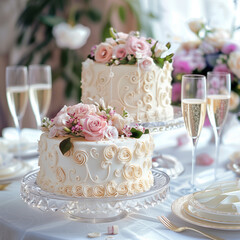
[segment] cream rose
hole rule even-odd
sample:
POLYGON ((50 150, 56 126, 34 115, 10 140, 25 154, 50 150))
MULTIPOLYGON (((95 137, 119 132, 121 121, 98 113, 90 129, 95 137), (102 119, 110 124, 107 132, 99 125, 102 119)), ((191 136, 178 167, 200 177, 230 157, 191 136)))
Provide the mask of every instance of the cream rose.
POLYGON ((188 25, 190 29, 193 33, 198 34, 198 33, 202 28, 204 24, 204 21, 201 19, 195 19, 197 20, 193 20, 189 22, 188 21, 188 25))
POLYGON ((73 157, 75 162, 76 163, 80 165, 84 165, 88 160, 88 156, 87 152, 80 150, 75 152, 74 153, 73 157))
POLYGON ((225 43, 230 37, 230 33, 226 30, 222 29, 216 29, 214 32, 210 33, 208 33, 207 37, 206 35, 205 41, 209 43, 213 46, 219 49, 221 49, 225 43))
POLYGON ((240 101, 239 96, 238 94, 232 91, 231 90, 230 102, 229 106, 229 110, 235 110, 238 106, 240 101))
POLYGON ((240 51, 237 51, 230 53, 228 61, 228 65, 232 72, 239 78, 240 78, 240 51))

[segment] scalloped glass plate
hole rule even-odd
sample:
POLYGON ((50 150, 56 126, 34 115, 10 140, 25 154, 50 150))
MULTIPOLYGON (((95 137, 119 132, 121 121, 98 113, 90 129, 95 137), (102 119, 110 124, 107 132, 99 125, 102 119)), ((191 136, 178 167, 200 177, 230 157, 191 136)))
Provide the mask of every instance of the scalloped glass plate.
POLYGON ((157 122, 139 123, 139 124, 148 129, 149 129, 150 132, 159 132, 172 130, 180 128, 184 126, 184 121, 182 116, 181 107, 173 106, 174 113, 173 117, 162 121, 157 122))
POLYGON ((148 191, 132 196, 100 198, 69 197, 55 194, 42 190, 36 183, 37 174, 39 170, 35 170, 24 176, 21 183, 21 198, 32 207, 36 207, 43 211, 61 211, 72 219, 84 222, 91 222, 91 223, 115 221, 120 219, 135 211, 136 211, 157 205, 164 201, 168 195, 170 178, 166 173, 153 169, 152 171, 154 178, 154 186, 148 191))

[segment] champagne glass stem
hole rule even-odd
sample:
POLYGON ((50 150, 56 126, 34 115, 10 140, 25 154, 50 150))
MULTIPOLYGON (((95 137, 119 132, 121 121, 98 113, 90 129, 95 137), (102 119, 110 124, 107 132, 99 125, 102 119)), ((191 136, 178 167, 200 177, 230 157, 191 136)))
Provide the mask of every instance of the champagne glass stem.
POLYGON ((215 136, 215 156, 214 171, 214 179, 216 182, 217 178, 218 164, 219 156, 219 152, 220 136, 220 132, 216 130, 215 132, 214 130, 215 136))
POLYGON ((196 188, 195 185, 195 172, 196 156, 196 152, 197 138, 192 138, 192 168, 191 183, 191 187, 194 192, 196 188))

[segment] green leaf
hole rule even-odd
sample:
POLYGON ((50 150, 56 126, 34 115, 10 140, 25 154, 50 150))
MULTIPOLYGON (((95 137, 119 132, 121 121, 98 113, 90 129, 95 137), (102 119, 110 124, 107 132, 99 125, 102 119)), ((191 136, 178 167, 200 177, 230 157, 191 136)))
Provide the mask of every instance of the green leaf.
POLYGON ((118 11, 119 16, 121 21, 123 22, 121 23, 125 23, 126 19, 126 12, 124 7, 123 6, 119 6, 118 11))
POLYGON ((69 138, 71 137, 67 138, 60 142, 59 147, 63 155, 68 152, 71 148, 72 147, 71 138, 69 138))
POLYGON ((149 129, 145 129, 144 135, 145 134, 149 134, 149 129))
POLYGON ((128 64, 133 65, 138 61, 136 59, 133 55, 131 59, 131 60, 128 61, 128 64))
POLYGON ((155 58, 154 60, 155 64, 159 66, 161 68, 163 68, 164 65, 164 61, 166 61, 162 58, 155 58))
POLYGON ((129 131, 132 133, 131 137, 136 138, 140 138, 142 136, 143 132, 138 130, 134 128, 133 128, 129 131))
POLYGON ((52 27, 62 22, 64 22, 66 21, 62 18, 57 16, 45 15, 47 16, 42 15, 41 17, 40 15, 40 21, 45 24, 51 27, 52 27))
POLYGON ((87 16, 94 22, 99 22, 101 19, 101 14, 97 9, 91 8, 87 11, 87 16))
POLYGON ((164 58, 166 60, 164 61, 169 61, 171 59, 173 59, 171 58, 175 55, 173 53, 168 55, 164 58))
POLYGON ((68 61, 68 50, 66 49, 62 49, 60 57, 61 67, 65 67, 67 65, 68 61))
POLYGON ((41 64, 45 64, 48 59, 52 56, 52 52, 49 51, 47 52, 43 55, 41 60, 40 63, 41 64))
POLYGON ((169 50, 171 46, 171 43, 169 41, 166 45, 166 46, 169 50))
POLYGON ((105 39, 111 37, 110 34, 109 29, 111 28, 111 24, 110 21, 107 21, 107 22, 104 27, 102 31, 102 41, 105 41, 105 39))
POLYGON ((122 58, 124 59, 119 60, 120 64, 127 64, 128 62, 127 58, 122 58))
POLYGON ((154 45, 153 45, 151 49, 152 53, 154 53, 154 51, 158 42, 157 40, 154 45))

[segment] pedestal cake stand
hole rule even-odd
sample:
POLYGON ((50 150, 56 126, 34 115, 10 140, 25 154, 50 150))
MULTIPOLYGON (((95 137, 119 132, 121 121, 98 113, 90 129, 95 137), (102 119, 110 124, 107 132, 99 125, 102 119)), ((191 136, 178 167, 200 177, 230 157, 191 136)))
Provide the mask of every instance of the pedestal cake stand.
POLYGON ((72 219, 84 222, 88 222, 95 223, 115 221, 125 217, 129 214, 149 207, 153 207, 165 200, 169 191, 169 185, 170 179, 167 174, 158 170, 152 170, 154 178, 154 186, 149 191, 132 196, 113 197, 97 198, 73 197, 58 195, 42 190, 36 183, 36 179, 39 169, 37 169, 24 176, 21 183, 21 197, 30 206, 38 208, 43 211, 52 211, 54 212, 59 211, 65 214, 72 219))
MULTIPOLYGON (((174 112, 174 114, 172 118, 157 122, 140 123, 142 126, 149 130, 150 133, 159 134, 163 133, 164 131, 168 131, 178 129, 183 127, 184 125, 184 121, 182 115, 181 108, 176 106, 173 106, 174 112)), ((157 153, 157 156, 155 152, 155 156, 153 158, 153 168, 164 172, 168 174, 171 178, 175 178, 179 176, 184 170, 184 168, 181 162, 179 162, 177 158, 170 155, 161 154, 157 153)))

